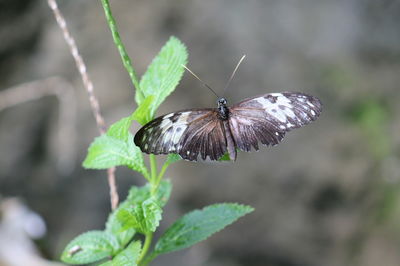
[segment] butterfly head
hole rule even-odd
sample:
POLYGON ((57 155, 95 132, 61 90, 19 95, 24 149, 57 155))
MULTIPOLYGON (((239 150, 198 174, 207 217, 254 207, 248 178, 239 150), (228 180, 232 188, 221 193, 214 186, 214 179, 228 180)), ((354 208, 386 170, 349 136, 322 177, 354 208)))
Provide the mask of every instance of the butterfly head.
POLYGON ((218 107, 219 108, 223 106, 226 106, 227 104, 227 100, 226 99, 222 97, 223 98, 219 98, 217 101, 218 107))
POLYGON ((217 102, 218 106, 219 114, 221 119, 225 120, 228 119, 229 115, 229 110, 227 106, 227 102, 225 98, 221 97, 223 98, 219 98, 217 102))

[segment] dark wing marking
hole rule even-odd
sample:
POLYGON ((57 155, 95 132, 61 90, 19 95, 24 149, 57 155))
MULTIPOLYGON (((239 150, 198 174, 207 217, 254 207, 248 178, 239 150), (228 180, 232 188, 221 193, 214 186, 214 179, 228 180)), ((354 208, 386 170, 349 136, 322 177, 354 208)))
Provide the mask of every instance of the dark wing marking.
POLYGON ((135 136, 134 141, 137 146, 145 153, 160 154, 177 153, 184 159, 192 161, 197 160, 199 153, 204 161, 208 157, 212 160, 216 160, 222 156, 226 151, 226 141, 224 128, 221 121, 218 117, 217 109, 213 108, 207 109, 199 109, 187 110, 168 114, 157 118, 151 121, 140 129, 135 136))
POLYGON ((322 106, 321 102, 315 97, 302 93, 284 92, 282 93, 275 93, 267 94, 244 100, 234 105, 230 109, 230 126, 235 142, 239 149, 246 151, 250 151, 252 146, 258 151, 258 141, 265 145, 276 145, 282 140, 286 132, 290 131, 291 129, 300 127, 317 119, 321 112, 322 106))

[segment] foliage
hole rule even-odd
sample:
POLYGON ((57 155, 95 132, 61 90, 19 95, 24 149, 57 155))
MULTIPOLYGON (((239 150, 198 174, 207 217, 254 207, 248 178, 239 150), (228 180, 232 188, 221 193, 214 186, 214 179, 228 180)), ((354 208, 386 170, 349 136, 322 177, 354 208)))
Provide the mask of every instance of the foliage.
POLYGON ((159 254, 166 253, 179 250, 190 246, 207 238, 235 221, 242 216, 254 210, 253 208, 243 205, 226 203, 224 204, 215 204, 207 207, 201 210, 196 210, 187 214, 178 220, 162 235, 157 244, 154 253, 159 254))
POLYGON ((232 203, 216 204, 188 213, 174 223, 159 239, 153 250, 149 253, 153 234, 159 226, 163 212, 163 208, 170 197, 172 186, 168 180, 163 179, 165 172, 169 165, 180 160, 180 156, 176 154, 170 154, 159 172, 157 170, 156 157, 150 154, 150 170, 146 165, 143 155, 140 150, 133 142, 133 135, 129 132, 132 122, 135 121, 142 125, 152 120, 157 109, 174 90, 183 75, 184 70, 182 66, 187 63, 187 52, 185 46, 175 37, 170 38, 152 62, 139 82, 135 71, 119 37, 107 0, 102 0, 106 15, 125 66, 131 77, 136 91, 135 99, 138 105, 137 109, 130 115, 121 119, 110 126, 106 134, 94 139, 88 150, 83 166, 88 169, 105 169, 117 166, 125 166, 143 175, 149 183, 141 187, 132 186, 127 198, 109 215, 104 231, 89 231, 78 236, 67 245, 61 257, 64 262, 71 264, 84 264, 102 261, 102 266, 137 265, 146 265, 159 255, 189 247, 219 231, 242 216, 252 211, 251 207, 232 203), (142 244, 140 235, 145 237, 142 244))

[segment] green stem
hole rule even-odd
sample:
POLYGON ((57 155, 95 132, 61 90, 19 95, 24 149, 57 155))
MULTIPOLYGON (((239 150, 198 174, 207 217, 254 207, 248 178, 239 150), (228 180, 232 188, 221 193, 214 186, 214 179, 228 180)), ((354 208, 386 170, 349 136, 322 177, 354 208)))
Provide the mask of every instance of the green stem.
POLYGON ((144 258, 142 264, 141 262, 140 266, 146 266, 159 255, 155 253, 151 253, 150 255, 144 258))
POLYGON ((143 173, 143 175, 147 181, 149 181, 151 184, 151 175, 148 174, 148 172, 144 172, 146 173, 143 173))
POLYGON ((150 154, 149 157, 150 161, 151 175, 150 181, 151 187, 151 194, 154 195, 155 195, 157 188, 156 184, 157 176, 157 164, 156 157, 154 154, 150 154))
MULTIPOLYGON (((157 171, 157 164, 156 157, 154 154, 150 154, 149 158, 150 160, 151 175, 149 180, 151 187, 151 193, 153 196, 157 193, 158 185, 154 182, 156 182, 158 178, 157 171)), ((143 261, 148 251, 152 241, 153 235, 153 233, 149 233, 145 235, 145 241, 141 253, 140 257, 138 261, 138 265, 147 265, 150 261, 144 262, 143 261)))
POLYGON ((157 177, 157 165, 156 158, 154 154, 150 154, 149 157, 150 161, 151 173, 151 181, 154 185, 154 183, 157 177))
MULTIPOLYGON (((136 72, 132 65, 131 59, 128 55, 120 37, 117 27, 116 22, 112 14, 109 2, 109 0, 101 0, 102 5, 104 9, 105 15, 113 37, 114 42, 119 52, 124 66, 128 73, 135 88, 137 93, 140 93, 141 98, 144 98, 143 92, 140 89, 140 85, 138 77, 136 72)), ((152 195, 156 195, 155 194, 158 188, 158 185, 166 169, 162 168, 159 176, 157 173, 157 163, 155 155, 151 154, 150 157, 150 162, 151 172, 150 177, 145 176, 148 181, 150 182, 152 195)), ((143 261, 146 255, 150 248, 153 237, 153 233, 149 233, 145 235, 145 240, 142 251, 140 257, 138 261, 138 265, 147 265, 151 260, 155 256, 150 256, 143 261)))
POLYGON ((124 66, 129 74, 130 77, 133 84, 136 89, 136 91, 141 93, 138 76, 137 75, 132 65, 130 57, 128 55, 120 37, 117 27, 116 22, 112 14, 109 2, 109 0, 101 0, 105 13, 107 21, 111 31, 115 45, 116 45, 120 54, 124 66))
POLYGON ((144 263, 143 260, 145 257, 150 247, 152 241, 153 235, 153 233, 149 233, 145 235, 145 241, 141 253, 140 257, 138 261, 138 265, 146 265, 147 263, 145 264, 141 264, 144 263))
POLYGON ((157 190, 162 179, 169 165, 170 164, 164 163, 164 165, 163 165, 161 170, 158 175, 156 181, 155 179, 155 184, 156 190, 157 190))

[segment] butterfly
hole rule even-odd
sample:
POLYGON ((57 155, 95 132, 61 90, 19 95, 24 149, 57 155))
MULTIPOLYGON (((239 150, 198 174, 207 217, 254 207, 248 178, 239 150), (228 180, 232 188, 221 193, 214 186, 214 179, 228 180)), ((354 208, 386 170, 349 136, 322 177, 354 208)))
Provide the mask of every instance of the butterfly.
POLYGON ((237 154, 237 149, 248 152, 253 148, 259 150, 259 142, 264 145, 273 146, 281 142, 286 132, 310 123, 318 118, 322 110, 322 104, 318 98, 299 92, 283 92, 281 93, 270 93, 246 99, 229 107, 225 98, 219 98, 217 102, 217 108, 189 109, 171 113, 156 118, 143 126, 135 135, 134 142, 144 152, 150 154, 164 154, 175 153, 180 155, 184 160, 197 161, 199 156, 203 159, 218 160, 228 152, 230 160, 236 160, 237 154))

